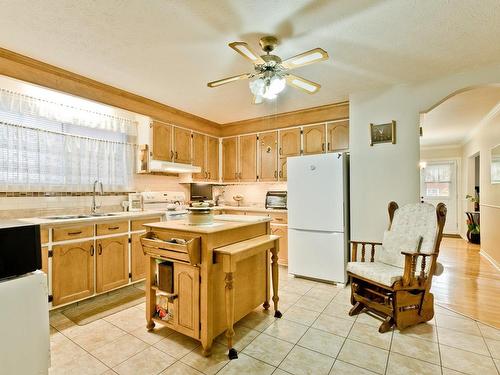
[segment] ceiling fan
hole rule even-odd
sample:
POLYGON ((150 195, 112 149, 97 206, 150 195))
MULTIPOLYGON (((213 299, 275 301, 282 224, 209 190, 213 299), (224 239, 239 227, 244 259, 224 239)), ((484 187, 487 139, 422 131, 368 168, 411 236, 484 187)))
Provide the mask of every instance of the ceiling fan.
POLYGON ((284 60, 278 56, 270 53, 275 49, 279 42, 277 38, 272 36, 265 36, 260 39, 259 43, 265 54, 260 56, 253 52, 246 42, 235 42, 229 43, 229 47, 231 48, 254 64, 254 72, 234 76, 214 81, 208 83, 207 86, 213 88, 232 82, 240 80, 250 79, 249 86, 253 96, 253 103, 258 104, 262 103, 264 99, 275 99, 280 92, 284 90, 286 83, 290 86, 304 91, 310 94, 316 93, 321 87, 319 84, 290 73, 288 72, 293 69, 328 59, 328 53, 319 47, 302 53, 284 60))

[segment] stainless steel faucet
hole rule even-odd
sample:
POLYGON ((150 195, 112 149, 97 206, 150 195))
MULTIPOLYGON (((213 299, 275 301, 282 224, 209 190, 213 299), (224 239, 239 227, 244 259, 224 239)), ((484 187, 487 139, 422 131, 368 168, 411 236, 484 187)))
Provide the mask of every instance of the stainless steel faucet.
POLYGON ((101 208, 102 203, 103 189, 103 185, 101 181, 95 180, 93 184, 93 196, 92 201, 91 212, 92 214, 96 213, 97 209, 101 208), (99 187, 101 199, 98 205, 96 202, 96 198, 97 190, 96 192, 98 185, 99 187))

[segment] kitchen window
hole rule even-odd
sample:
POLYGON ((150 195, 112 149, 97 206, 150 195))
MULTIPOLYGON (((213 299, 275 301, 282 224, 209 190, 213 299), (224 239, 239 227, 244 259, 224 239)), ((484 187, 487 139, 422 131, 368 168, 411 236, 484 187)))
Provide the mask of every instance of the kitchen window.
POLYGON ((102 181, 107 191, 127 191, 131 190, 133 175, 134 145, 129 142, 132 132, 128 132, 128 125, 135 129, 133 121, 121 119, 114 120, 112 116, 30 97, 0 89, 0 191, 90 191, 94 180, 102 181))

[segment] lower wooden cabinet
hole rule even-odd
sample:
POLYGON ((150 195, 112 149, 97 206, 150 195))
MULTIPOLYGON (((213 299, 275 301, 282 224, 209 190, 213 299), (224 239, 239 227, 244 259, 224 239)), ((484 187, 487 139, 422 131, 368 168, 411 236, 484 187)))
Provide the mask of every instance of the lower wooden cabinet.
POLYGON ((199 268, 188 264, 174 263, 174 293, 178 296, 174 301, 174 324, 178 331, 191 337, 199 338, 200 311, 199 303, 200 281, 199 268))
POLYGON ((95 251, 94 240, 62 245, 53 245, 52 268, 52 284, 53 304, 54 306, 67 303, 90 296, 94 293, 94 263, 93 258, 95 251))
POLYGON ((96 240, 96 251, 97 255, 96 260, 96 292, 98 293, 113 289, 128 283, 129 278, 128 255, 128 235, 122 235, 124 236, 113 237, 96 240))
POLYGON ((279 245, 280 243, 280 250, 278 256, 278 263, 284 265, 288 265, 288 227, 281 225, 271 225, 271 233, 275 235, 280 236, 279 245))
POLYGON ((146 278, 147 264, 147 256, 144 254, 140 240, 141 233, 131 234, 131 280, 132 282, 146 278))

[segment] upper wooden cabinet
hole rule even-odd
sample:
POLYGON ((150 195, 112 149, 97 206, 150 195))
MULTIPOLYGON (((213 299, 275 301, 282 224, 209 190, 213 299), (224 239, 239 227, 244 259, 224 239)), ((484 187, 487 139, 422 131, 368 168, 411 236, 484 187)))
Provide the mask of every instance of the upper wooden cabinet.
MULTIPOLYGON (((264 181, 276 181, 278 178, 278 161, 277 154, 278 132, 271 132, 263 133, 259 134, 258 145, 259 143, 259 164, 260 168, 259 173, 259 180, 264 181)), ((299 138, 299 144, 300 142, 300 136, 299 138)))
POLYGON ((90 296, 94 294, 94 266, 93 257, 95 252, 94 245, 94 240, 80 242, 62 245, 54 245, 52 249, 53 253, 52 260, 52 281, 53 303, 54 306, 71 302, 90 296))
POLYGON ((127 284, 129 279, 128 254, 128 235, 106 238, 96 240, 96 250, 97 254, 96 267, 96 291, 98 293, 113 289, 127 284))
POLYGON ((239 136, 239 171, 238 175, 240 181, 257 181, 257 160, 256 155, 257 139, 257 135, 254 134, 252 135, 239 136))
POLYGON ((232 137, 230 138, 224 138, 222 141, 222 177, 224 181, 238 181, 237 157, 238 159, 238 137, 232 137))
POLYGON ((324 153, 326 149, 325 144, 325 124, 320 125, 306 126, 303 129, 303 154, 306 155, 324 153))
POLYGON ((279 159, 279 180, 282 181, 287 181, 287 158, 285 157, 279 159))
POLYGON ((191 164, 191 131, 175 127, 174 128, 174 160, 176 163, 191 164))
POLYGON ((172 140, 172 126, 170 125, 157 122, 152 122, 152 138, 153 150, 152 148, 153 159, 158 160, 166 161, 170 161, 173 159, 172 140))
POLYGON ((290 129, 280 130, 279 133, 280 144, 279 149, 279 157, 299 156, 301 153, 301 132, 300 128, 290 129))
POLYGON ((219 139, 214 137, 207 136, 207 143, 206 164, 207 180, 212 181, 219 181, 219 139))
POLYGON ((327 148, 328 152, 338 151, 341 150, 345 150, 349 148, 349 121, 343 121, 341 122, 333 123, 329 123, 327 127, 327 148))
POLYGON ((193 133, 192 141, 192 164, 201 168, 200 173, 193 173, 192 178, 196 180, 202 180, 206 179, 208 174, 206 170, 206 150, 207 146, 206 142, 206 136, 202 134, 197 133, 193 133))

